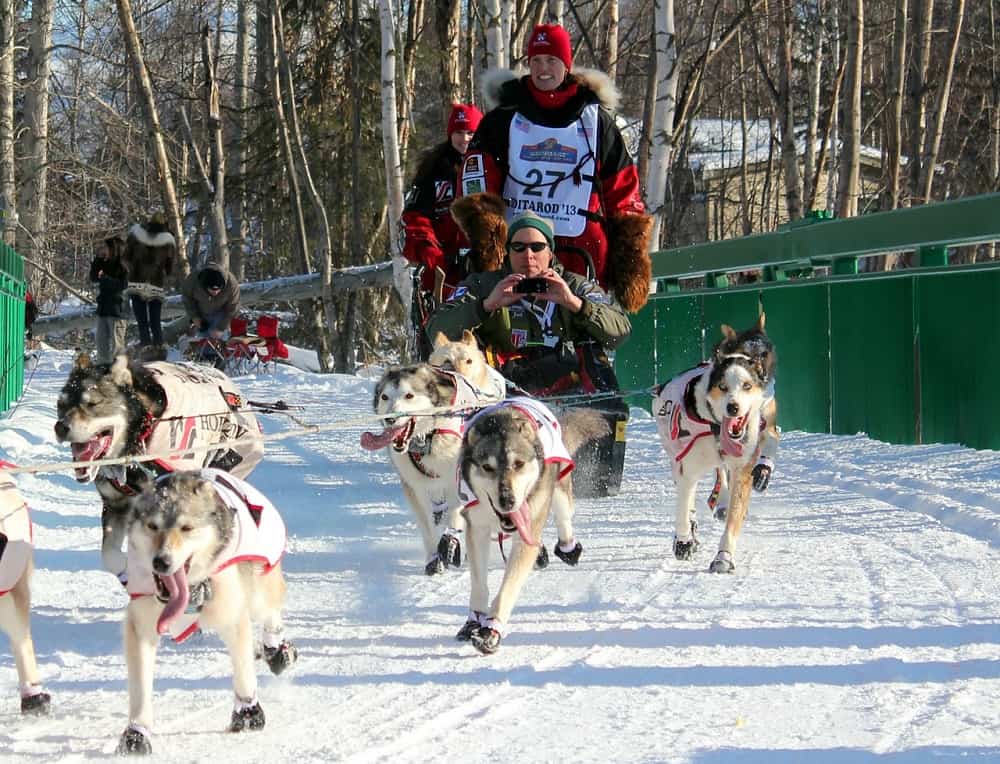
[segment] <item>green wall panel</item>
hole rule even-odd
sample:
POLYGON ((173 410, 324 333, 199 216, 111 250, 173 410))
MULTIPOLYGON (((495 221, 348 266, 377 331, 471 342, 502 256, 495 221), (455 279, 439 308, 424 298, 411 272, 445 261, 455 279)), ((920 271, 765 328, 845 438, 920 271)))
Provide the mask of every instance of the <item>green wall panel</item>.
POLYGON ((656 384, 661 383, 681 372, 701 362, 703 358, 701 350, 702 298, 696 295, 692 296, 657 299, 654 304, 657 324, 656 347, 656 384))
MULTIPOLYGON (((615 353, 615 370, 622 390, 634 390, 649 387, 653 384, 655 367, 654 360, 654 349, 656 341, 654 322, 654 308, 649 304, 638 313, 631 316, 632 334, 615 353)), ((649 408, 648 395, 633 395, 626 399, 630 405, 649 408)))
POLYGON ((839 434, 867 433, 872 438, 895 443, 917 443, 915 396, 913 334, 913 279, 897 278, 862 281, 838 282, 830 286, 831 356, 833 370, 832 411, 832 432, 839 434))
POLYGON ((783 429, 813 432, 827 432, 829 427, 830 373, 828 345, 828 292, 825 284, 811 284, 802 286, 762 287, 760 298, 766 317, 766 330, 775 345, 777 357, 776 392, 778 403, 778 422, 783 429))
POLYGON ((721 324, 727 324, 737 331, 741 331, 751 326, 756 322, 759 312, 759 292, 754 290, 717 294, 708 294, 704 296, 704 331, 701 360, 707 359, 714 347, 722 337, 721 324))
POLYGON ((1000 449, 1000 427, 996 416, 997 392, 996 380, 1000 377, 1000 355, 996 338, 1000 320, 1000 270, 987 270, 969 273, 946 273, 917 277, 915 314, 919 339, 919 357, 922 434, 922 442, 958 442, 977 448, 1000 449))

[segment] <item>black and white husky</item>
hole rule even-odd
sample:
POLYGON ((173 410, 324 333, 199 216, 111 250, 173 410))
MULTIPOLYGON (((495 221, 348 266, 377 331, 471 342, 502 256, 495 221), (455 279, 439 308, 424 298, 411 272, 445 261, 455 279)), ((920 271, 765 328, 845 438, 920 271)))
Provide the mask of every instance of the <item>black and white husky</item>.
POLYGON ((457 491, 456 475, 464 420, 463 413, 481 407, 503 395, 503 390, 483 391, 472 385, 466 377, 454 371, 422 363, 388 370, 376 384, 373 405, 376 414, 384 415, 385 427, 381 433, 365 432, 361 437, 361 446, 369 451, 387 448, 390 460, 400 477, 402 488, 420 531, 425 553, 425 572, 429 575, 441 574, 446 566, 460 564, 461 550, 456 537, 452 537, 452 545, 439 549, 444 531, 462 524, 457 514, 461 507, 457 491))
POLYGON ((249 474, 263 456, 263 437, 255 414, 242 410, 245 402, 235 384, 225 374, 205 366, 161 362, 131 365, 123 354, 110 365, 94 365, 87 354, 80 354, 58 398, 55 432, 58 441, 71 444, 77 482, 93 482, 102 499, 102 561, 105 568, 125 581, 126 560, 121 548, 125 539, 129 497, 137 494, 153 477, 175 471, 217 466, 241 478, 249 474), (93 466, 90 462, 120 457, 168 452, 240 439, 244 444, 190 452, 168 459, 164 458, 128 466, 120 465, 93 466))
POLYGON ((601 413, 587 409, 569 409, 557 419, 547 407, 532 398, 513 397, 479 412, 467 422, 460 458, 463 500, 469 502, 463 511, 467 526, 467 551, 471 576, 470 615, 455 638, 471 641, 478 651, 487 654, 497 651, 518 596, 539 555, 540 536, 550 513, 554 513, 558 539, 552 551, 566 564, 576 566, 583 546, 575 539, 573 525, 574 503, 570 473, 573 468, 572 456, 583 443, 607 435, 609 427, 601 413), (511 534, 513 539, 500 589, 490 604, 487 577, 491 541, 498 533, 511 534))
POLYGON ((735 545, 748 509, 751 485, 760 492, 766 489, 773 471, 779 436, 776 420, 777 409, 773 390, 776 359, 773 345, 764 331, 765 317, 762 313, 754 327, 739 334, 726 324, 722 326, 723 338, 714 349, 711 361, 688 370, 660 386, 652 402, 661 441, 670 463, 677 492, 676 524, 673 550, 677 559, 689 559, 698 546, 695 536, 694 499, 697 482, 704 474, 714 470, 719 474, 717 516, 726 520, 718 552, 710 566, 712 572, 733 572, 735 545))
POLYGON ((219 469, 166 473, 132 499, 128 541, 129 595, 124 631, 129 697, 129 724, 119 741, 118 754, 151 754, 152 696, 156 651, 160 636, 167 633, 179 642, 201 627, 217 632, 227 646, 232 662, 235 699, 229 730, 235 732, 264 728, 265 717, 257 697, 254 625, 262 627, 262 654, 272 672, 278 675, 295 661, 298 651, 283 638, 283 610, 286 588, 282 567, 286 536, 284 522, 269 500, 247 483, 219 469))

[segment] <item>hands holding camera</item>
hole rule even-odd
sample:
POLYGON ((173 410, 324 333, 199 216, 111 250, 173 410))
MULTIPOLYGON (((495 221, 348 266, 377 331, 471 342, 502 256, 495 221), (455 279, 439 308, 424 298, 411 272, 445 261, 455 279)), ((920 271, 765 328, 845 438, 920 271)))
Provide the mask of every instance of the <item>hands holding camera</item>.
POLYGON ((526 296, 531 295, 538 299, 549 301, 568 308, 574 314, 582 308, 582 299, 575 295, 562 277, 553 269, 549 268, 541 272, 535 278, 518 273, 511 273, 499 282, 483 302, 484 309, 490 313, 515 303, 526 296))

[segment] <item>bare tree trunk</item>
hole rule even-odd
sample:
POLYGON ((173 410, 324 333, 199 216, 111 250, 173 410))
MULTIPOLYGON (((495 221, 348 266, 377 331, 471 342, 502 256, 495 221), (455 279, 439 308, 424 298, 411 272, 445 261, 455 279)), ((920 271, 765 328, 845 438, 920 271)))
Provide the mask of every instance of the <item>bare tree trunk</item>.
MULTIPOLYGON (((830 210, 836 210, 836 191, 839 181, 838 177, 839 159, 840 125, 839 115, 842 98, 842 91, 839 87, 832 97, 830 112, 829 134, 828 143, 830 155, 827 165, 827 179, 826 208, 830 210)), ((839 3, 831 3, 829 18, 829 24, 832 28, 826 37, 831 42, 831 57, 834 68, 839 72, 843 72, 843 65, 841 61, 841 49, 839 27, 839 3)), ((842 84, 842 73, 839 80, 842 84)))
POLYGON ((616 82, 618 70, 619 46, 619 0, 608 0, 608 15, 607 34, 602 59, 602 65, 612 82, 616 82))
POLYGON ((823 23, 824 5, 823 0, 815 0, 815 15, 810 19, 814 22, 808 28, 807 74, 808 92, 807 108, 808 112, 803 165, 803 197, 804 211, 812 210, 812 201, 815 197, 816 157, 817 152, 816 145, 820 106, 820 88, 822 72, 823 50, 823 23))
POLYGON ((458 0, 435 0, 435 11, 436 29, 440 48, 439 55, 442 89, 442 114, 447 115, 452 104, 463 101, 460 84, 459 35, 461 6, 458 0))
POLYGON ((565 0, 547 0, 548 14, 548 23, 563 25, 564 21, 565 4, 565 0))
POLYGON ((486 69, 492 69, 506 66, 506 43, 503 36, 503 30, 501 0, 483 0, 483 19, 486 48, 486 69))
POLYGON ((219 94, 214 72, 210 29, 206 23, 201 31, 202 61, 204 72, 204 89, 206 112, 206 125, 209 135, 209 162, 207 166, 200 153, 185 108, 181 109, 182 118, 207 203, 207 215, 212 232, 212 259, 227 269, 229 265, 229 249, 225 217, 225 159, 222 134, 222 123, 219 94))
POLYGON ((948 26, 953 35, 948 57, 940 77, 938 97, 934 110, 931 129, 925 139, 923 155, 921 159, 922 173, 920 189, 925 202, 930 201, 934 175, 944 127, 944 122, 948 109, 948 103, 951 90, 956 58, 961 37, 964 17, 965 0, 954 0, 950 22, 948 26))
POLYGON ((648 36, 649 61, 646 72, 643 105, 642 130, 639 141, 638 154, 636 159, 637 173, 646 196, 648 199, 648 188, 649 166, 654 125, 654 114, 656 106, 657 85, 656 52, 656 34, 654 29, 648 36))
POLYGON ((779 80, 777 106, 781 123, 782 159, 786 207, 789 220, 796 220, 802 218, 802 186, 795 135, 795 105, 792 91, 793 71, 793 57, 792 53, 794 32, 793 12, 787 0, 781 6, 781 23, 779 29, 780 51, 779 80))
POLYGON ((860 178, 861 111, 862 63, 864 32, 864 0, 849 0, 845 80, 847 95, 843 136, 843 149, 841 157, 836 209, 838 217, 844 218, 857 215, 860 178))
POLYGON ((911 60, 908 94, 909 137, 908 144, 908 183, 909 195, 912 203, 926 203, 927 199, 921 199, 921 162, 925 138, 926 122, 927 78, 932 38, 932 25, 934 0, 916 0, 913 7, 914 12, 912 21, 915 31, 913 43, 914 49, 911 60))
POLYGON ((651 155, 646 182, 648 211, 653 217, 653 226, 650 239, 651 247, 655 250, 659 248, 665 223, 667 179, 670 167, 674 138, 673 132, 679 70, 676 44, 673 0, 654 0, 655 47, 656 55, 651 62, 656 71, 656 93, 651 135, 651 155))
POLYGON ((54 0, 33 0, 24 109, 23 150, 25 173, 21 208, 26 236, 20 247, 20 252, 32 252, 41 259, 46 251, 46 224, 48 161, 48 144, 50 51, 54 0))
POLYGON ((905 84, 907 34, 906 25, 908 10, 908 0, 895 0, 893 39, 890 66, 890 77, 887 109, 886 162, 885 194, 882 208, 888 210, 897 209, 900 205, 900 182, 903 134, 903 95, 905 84))
MULTIPOLYGON (((151 82, 145 63, 133 19, 130 0, 116 0, 119 18, 135 80, 142 96, 149 137, 152 142, 162 201, 176 239, 178 252, 185 252, 183 220, 177 197, 171 168, 151 82)), ((178 258, 182 278, 190 272, 186 259, 178 258)))
MULTIPOLYGON (((400 161, 405 167, 411 132, 411 119, 413 107, 413 96, 415 89, 417 50, 423 24, 425 0, 413 0, 408 4, 407 29, 403 46, 402 65, 403 92, 399 102, 398 130, 399 135, 400 161)), ((455 88, 460 92, 460 75, 458 41, 459 27, 456 23, 453 32, 455 36, 454 45, 454 68, 455 88)), ((459 0, 454 0, 456 16, 460 14, 459 0)))
POLYGON ((0 0, 0 204, 3 217, 3 242, 13 247, 16 243, 17 215, 15 173, 14 120, 14 51, 15 31, 17 20, 15 0, 0 0))
POLYGON ((249 115, 250 99, 249 76, 249 17, 248 0, 237 0, 237 31, 234 93, 236 104, 236 116, 231 150, 235 155, 236 170, 230 201, 233 235, 230 241, 230 269, 237 280, 242 282, 245 276, 244 254, 249 236, 248 207, 246 181, 249 151, 249 115))

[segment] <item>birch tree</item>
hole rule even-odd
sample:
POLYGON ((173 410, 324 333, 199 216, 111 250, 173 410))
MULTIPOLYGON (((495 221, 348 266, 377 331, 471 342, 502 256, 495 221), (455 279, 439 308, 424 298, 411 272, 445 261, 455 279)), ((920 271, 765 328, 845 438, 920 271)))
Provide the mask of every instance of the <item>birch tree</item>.
POLYGON ((506 44, 503 34, 503 28, 501 0, 484 0, 482 9, 485 41, 486 46, 485 57, 485 69, 507 67, 506 44))
POLYGON ((17 216, 15 172, 14 123, 14 74, 15 30, 17 18, 14 0, 0 0, 0 203, 3 215, 3 242, 11 246, 15 246, 17 227, 17 216))
POLYGON ((848 0, 847 43, 846 51, 845 84, 846 95, 844 112, 843 139, 838 181, 836 215, 842 218, 858 215, 858 199, 860 188, 860 154, 862 121, 861 100, 863 69, 864 15, 864 0, 848 0))
POLYGON ((31 26, 26 67, 27 76, 24 103, 24 129, 22 138, 24 175, 22 211, 26 236, 20 247, 21 251, 41 256, 46 248, 47 230, 46 219, 47 205, 49 97, 50 89, 50 54, 54 0, 32 0, 31 26))
POLYGON ((250 32, 248 0, 237 0, 237 33, 235 55, 235 80, 234 84, 235 118, 230 154, 235 156, 235 172, 230 204, 232 219, 232 236, 230 240, 230 268, 237 280, 242 281, 244 277, 244 254, 249 235, 247 191, 247 177, 249 150, 249 114, 250 102, 249 69, 250 56, 249 52, 250 32))
MULTIPOLYGON (((148 136, 152 144, 162 202, 176 239, 177 251, 183 253, 185 249, 183 220, 177 198, 173 177, 152 85, 146 65, 132 15, 131 0, 116 0, 118 14, 136 85, 141 96, 145 115, 148 136)), ((189 274, 190 270, 186 257, 178 257, 178 266, 183 277, 189 274)))
POLYGON ((674 0, 654 0, 656 90, 651 129, 651 153, 646 181, 647 195, 647 206, 653 219, 653 224, 650 241, 654 250, 660 247, 666 214, 666 190, 673 146, 673 131, 678 81, 678 58, 675 33, 674 0))

